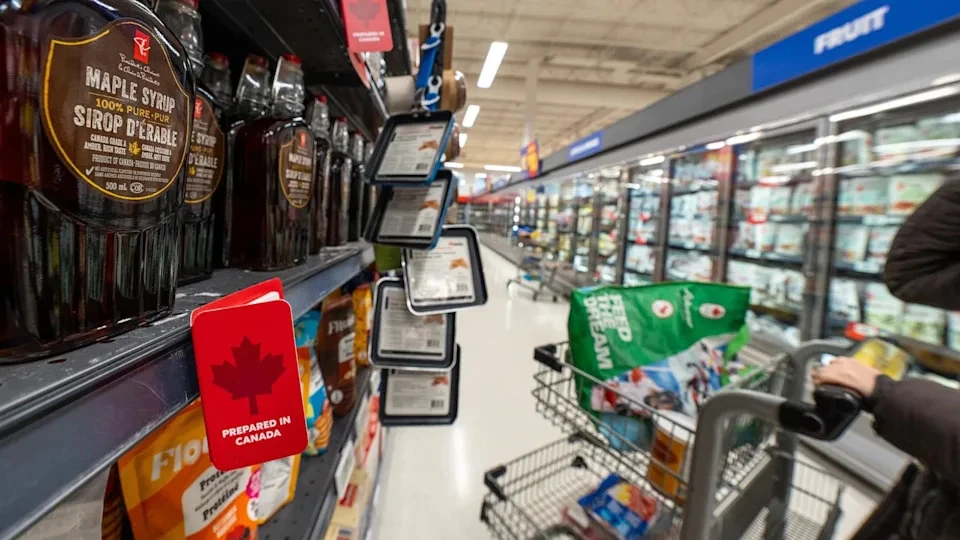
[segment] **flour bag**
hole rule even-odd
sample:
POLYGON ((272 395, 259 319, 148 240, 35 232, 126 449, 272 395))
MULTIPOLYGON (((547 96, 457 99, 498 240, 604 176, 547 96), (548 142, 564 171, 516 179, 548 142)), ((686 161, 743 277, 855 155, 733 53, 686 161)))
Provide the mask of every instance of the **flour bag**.
POLYGON ((635 287, 607 287, 573 292, 568 323, 568 332, 573 365, 618 391, 612 392, 582 377, 576 377, 580 406, 599 415, 614 414, 638 417, 649 416, 647 408, 673 410, 695 416, 699 408, 711 393, 743 375, 743 367, 732 359, 750 337, 745 321, 750 301, 750 288, 713 283, 677 282, 635 287))

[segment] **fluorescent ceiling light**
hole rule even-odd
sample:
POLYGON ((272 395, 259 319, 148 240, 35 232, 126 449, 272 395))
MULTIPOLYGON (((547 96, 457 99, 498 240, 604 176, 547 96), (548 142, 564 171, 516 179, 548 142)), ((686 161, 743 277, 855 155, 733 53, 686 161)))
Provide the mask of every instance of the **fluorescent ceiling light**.
POLYGON ((520 172, 521 168, 517 166, 493 165, 485 165, 484 169, 488 171, 501 172, 520 172))
POLYGON ((658 155, 660 156, 655 156, 643 159, 639 161, 639 166, 650 166, 659 164, 664 162, 666 158, 662 155, 658 155))
POLYGON ((956 95, 960 90, 957 86, 950 86, 915 94, 892 100, 879 104, 832 115, 829 119, 832 122, 839 122, 847 120, 875 114, 889 110, 895 109, 956 95))
POLYGON ((726 146, 726 142, 722 141, 718 141, 718 142, 709 143, 705 146, 707 150, 715 150, 724 148, 726 146))
POLYGON ((464 164, 463 163, 455 162, 445 162, 444 166, 449 169, 460 169, 464 168, 464 164))
POLYGON ((764 132, 760 131, 757 131, 752 133, 742 135, 738 135, 728 138, 725 142, 726 144, 731 146, 735 145, 742 144, 754 141, 762 137, 764 132))
POLYGON ((459 144, 461 148, 465 147, 466 144, 468 139, 468 134, 464 133, 460 133, 459 136, 459 144))
POLYGON ((480 105, 470 104, 465 113, 463 121, 463 127, 468 128, 472 128, 480 111, 480 105))
POLYGON ((490 88, 504 57, 508 47, 508 42, 493 41, 491 44, 486 58, 477 81, 478 88, 490 88))

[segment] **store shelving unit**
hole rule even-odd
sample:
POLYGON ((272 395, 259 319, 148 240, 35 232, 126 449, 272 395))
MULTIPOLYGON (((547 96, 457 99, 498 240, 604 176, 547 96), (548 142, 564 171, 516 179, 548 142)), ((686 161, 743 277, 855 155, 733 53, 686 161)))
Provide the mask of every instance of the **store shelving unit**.
POLYGON ((90 479, 110 467, 117 458, 199 396, 189 328, 189 313, 213 299, 273 277, 283 280, 286 300, 290 303, 295 317, 306 312, 317 302, 359 273, 363 262, 372 260, 372 250, 360 245, 341 248, 329 248, 298 267, 279 272, 252 272, 234 269, 216 271, 213 278, 179 289, 174 313, 135 330, 47 360, 0 366, 0 478, 19 488, 17 494, 0 507, 0 538, 14 538, 90 479))
MULTIPOLYGON (((348 415, 335 419, 327 451, 322 456, 302 457, 297 483, 295 499, 282 508, 266 523, 258 528, 258 538, 265 540, 301 539, 309 540, 323 539, 338 501, 334 481, 334 477, 344 449, 348 442, 355 442, 354 428, 359 412, 365 408, 360 406, 361 398, 348 415)), ((357 371, 356 386, 357 396, 365 396, 369 400, 372 370, 368 368, 362 368, 357 371)))

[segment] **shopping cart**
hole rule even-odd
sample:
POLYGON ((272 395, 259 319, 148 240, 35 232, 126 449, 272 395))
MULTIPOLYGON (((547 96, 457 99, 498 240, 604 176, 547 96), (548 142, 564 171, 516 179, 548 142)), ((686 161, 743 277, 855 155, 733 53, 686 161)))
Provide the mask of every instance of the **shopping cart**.
POLYGON ((506 285, 508 292, 511 284, 515 284, 523 288, 533 292, 533 300, 536 301, 539 295, 545 291, 552 294, 553 302, 558 302, 558 296, 556 292, 552 290, 553 282, 557 273, 558 265, 554 263, 549 264, 539 257, 527 256, 521 260, 516 277, 508 279, 506 285))
POLYGON ((540 413, 569 433, 568 437, 488 471, 483 480, 489 491, 482 502, 481 520, 500 539, 581 539, 569 509, 612 472, 657 498, 661 515, 646 537, 691 540, 754 538, 790 540, 831 539, 841 514, 840 503, 843 487, 839 480, 796 454, 797 433, 828 441, 838 438, 860 412, 860 400, 853 392, 837 387, 821 387, 813 392, 813 403, 804 403, 808 364, 826 354, 838 356, 850 352, 844 345, 829 341, 812 341, 792 353, 783 353, 766 366, 745 366, 737 380, 705 400, 700 407, 695 427, 687 428, 646 399, 640 402, 571 365, 567 343, 536 348, 535 358, 540 364, 533 393, 540 413), (578 392, 592 384, 619 408, 617 413, 595 415, 579 407, 578 392), (643 430, 652 426, 652 439, 643 430))

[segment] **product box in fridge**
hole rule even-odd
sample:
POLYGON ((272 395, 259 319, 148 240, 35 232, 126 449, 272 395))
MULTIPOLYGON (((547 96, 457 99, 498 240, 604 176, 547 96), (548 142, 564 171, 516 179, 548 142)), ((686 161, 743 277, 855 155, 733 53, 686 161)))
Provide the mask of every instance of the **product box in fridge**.
POLYGON ((713 222, 705 219, 697 219, 692 221, 692 236, 693 242, 700 246, 711 246, 713 241, 714 226, 713 222))
POLYGON ((870 282, 866 284, 864 290, 864 322, 869 325, 893 333, 900 333, 902 328, 904 311, 904 303, 892 295, 883 283, 870 282))
POLYGON ((791 270, 785 271, 787 278, 786 300, 790 303, 797 306, 801 306, 803 302, 803 296, 805 289, 806 278, 802 272, 791 270))
POLYGON ((867 252, 867 248, 869 240, 869 231, 868 227, 859 225, 846 225, 842 224, 837 227, 837 231, 835 243, 835 255, 838 261, 849 263, 859 262, 864 260, 867 252))
POLYGON ((830 315, 846 322, 860 322, 861 318, 861 309, 859 288, 856 281, 845 279, 839 279, 835 278, 830 281, 830 288, 829 303, 830 315))
POLYGON ((754 220, 761 220, 770 215, 772 196, 772 188, 765 186, 756 186, 750 189, 750 208, 751 212, 750 217, 754 220))
POLYGON ((910 215, 938 189, 943 184, 943 177, 938 174, 896 175, 890 178, 889 189, 889 215, 910 215))
POLYGON ((810 182, 803 182, 794 187, 791 206, 793 213, 807 215, 812 214, 814 207, 814 185, 810 182))
POLYGON ((906 303, 903 315, 902 334, 908 337, 931 344, 942 344, 944 340, 944 335, 946 323, 946 317, 944 311, 930 307, 906 303))
POLYGON ((795 257, 799 257, 802 253, 803 243, 806 230, 806 225, 802 224, 788 224, 784 223, 777 226, 776 241, 774 251, 778 254, 795 257))
POLYGON ((866 177, 847 180, 850 191, 850 209, 852 214, 860 216, 867 215, 883 215, 887 213, 889 191, 889 180, 885 177, 866 177))
POLYGON ((960 350, 960 312, 947 312, 948 322, 947 346, 955 350, 960 350))
POLYGON ((870 228, 867 259, 882 265, 886 262, 893 241, 899 229, 898 227, 880 226, 870 228))
POLYGON ((201 406, 198 399, 122 456, 118 464, 122 490, 134 537, 140 539, 235 540, 254 540, 257 535, 257 508, 260 489, 260 466, 246 467, 228 471, 218 471, 210 462, 201 406))
MULTIPOLYGON (((573 292, 568 323, 570 348, 574 365, 595 378, 615 386, 633 401, 651 408, 670 408, 694 416, 705 398, 738 375, 731 360, 749 338, 745 323, 750 297, 750 289, 715 283, 675 283, 661 283, 639 288, 607 287, 573 292)), ((596 413, 620 412, 631 409, 631 402, 617 403, 622 399, 581 378, 577 388, 581 407, 596 413)), ((643 413, 634 406, 632 413, 643 413)))
POLYGON ((793 188, 788 186, 782 187, 772 188, 770 195, 770 215, 787 215, 791 213, 791 203, 793 192, 793 188))
POLYGON ((873 161, 873 154, 872 150, 873 142, 873 137, 870 133, 860 130, 853 130, 842 134, 837 138, 843 138, 840 144, 841 162, 842 166, 863 165, 873 161))
POLYGON ((766 222, 757 224, 753 227, 753 231, 756 238, 755 244, 760 251, 767 252, 773 251, 776 243, 777 224, 766 222))
POLYGON ((922 135, 917 126, 910 124, 906 125, 894 126, 883 128, 877 130, 876 144, 874 151, 878 160, 885 160, 901 158, 906 154, 914 153, 914 147, 901 144, 921 141, 922 135))

